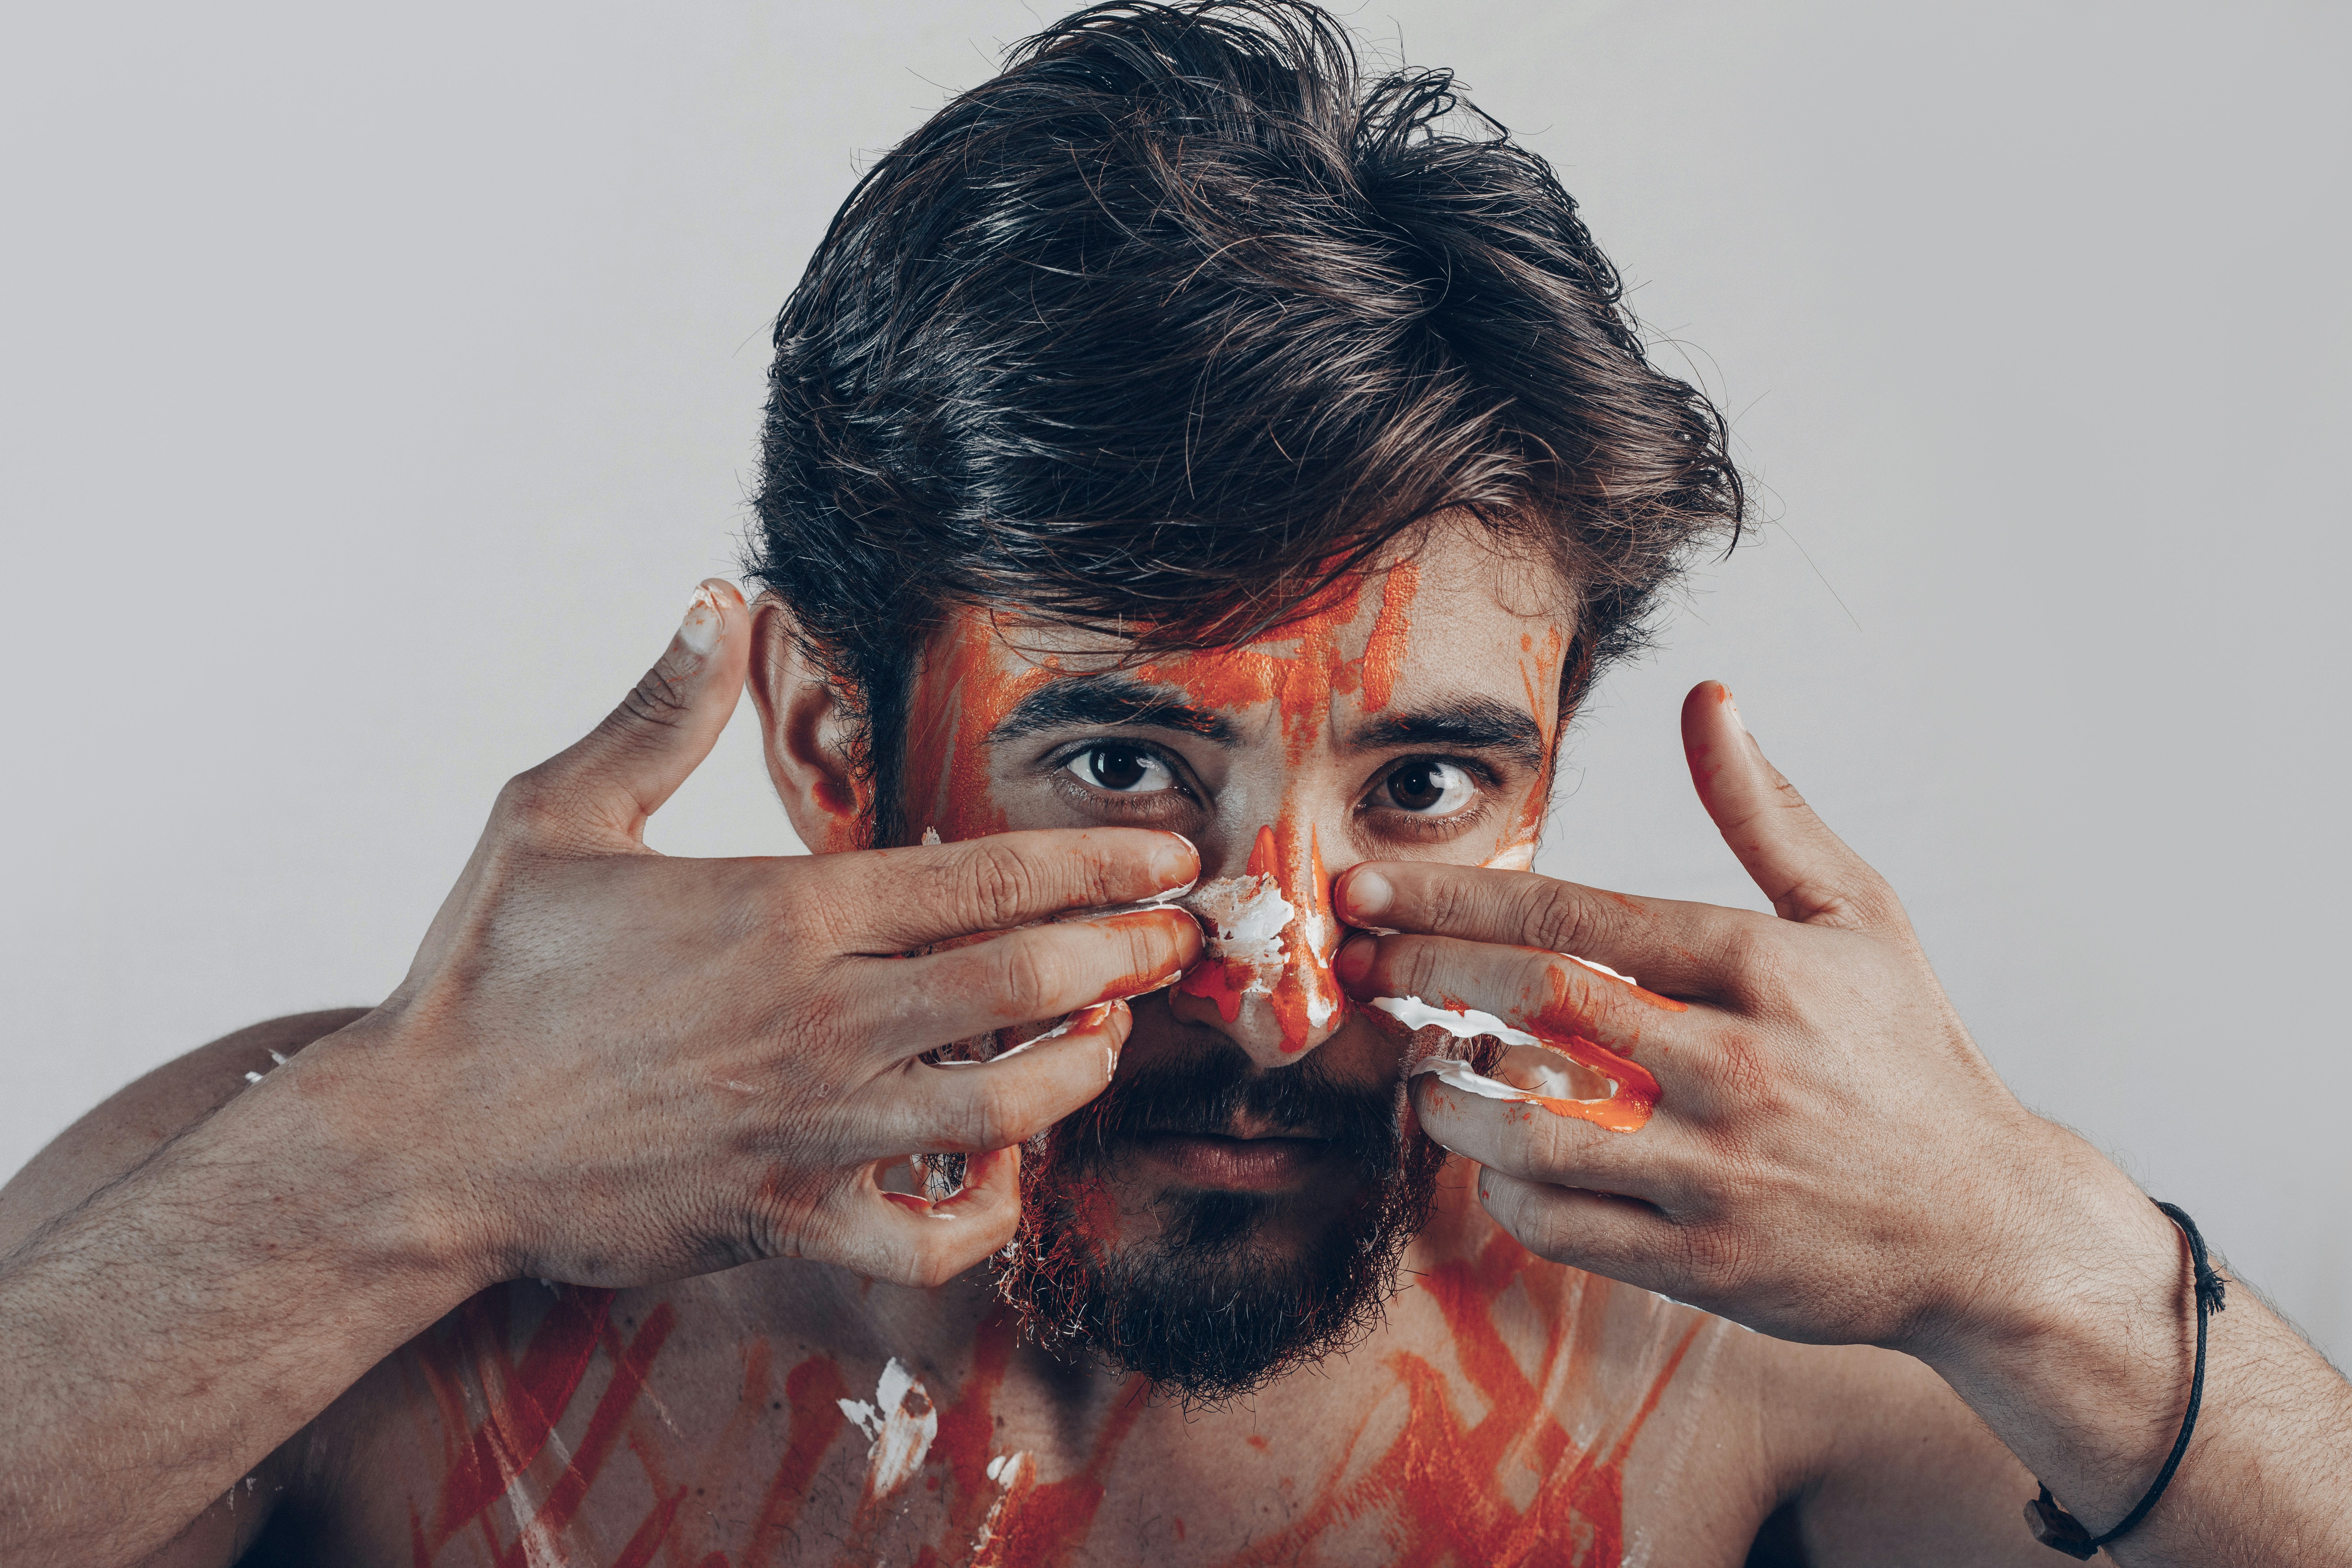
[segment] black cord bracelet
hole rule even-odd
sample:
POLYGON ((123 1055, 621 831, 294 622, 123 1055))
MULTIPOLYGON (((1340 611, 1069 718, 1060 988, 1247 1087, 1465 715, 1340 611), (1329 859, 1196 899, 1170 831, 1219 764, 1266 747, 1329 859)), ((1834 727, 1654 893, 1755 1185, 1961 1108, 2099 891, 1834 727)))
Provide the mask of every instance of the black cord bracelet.
POLYGON ((2095 1538, 2082 1523, 2059 1506, 2046 1484, 2042 1485, 2038 1498, 2025 1505, 2025 1518, 2036 1540, 2078 1560, 2085 1560, 2139 1524, 2158 1501, 2176 1473, 2192 1436, 2201 1402, 2205 1374, 2210 1318, 2224 1309, 2224 1279, 2210 1264, 2206 1247, 2195 1222, 2181 1208, 2160 1202, 2156 1205, 2183 1231, 2191 1253, 2197 1317, 2196 1355, 2189 1400, 2179 1432, 2167 1460, 2150 1488, 2120 1523, 2095 1538))

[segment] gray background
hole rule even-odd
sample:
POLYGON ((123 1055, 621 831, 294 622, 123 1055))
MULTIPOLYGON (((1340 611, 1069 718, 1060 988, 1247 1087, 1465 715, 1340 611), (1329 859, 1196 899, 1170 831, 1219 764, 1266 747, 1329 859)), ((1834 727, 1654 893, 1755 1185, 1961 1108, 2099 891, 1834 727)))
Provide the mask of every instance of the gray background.
MULTIPOLYGON (((1719 675, 1773 756, 1904 893, 1964 1015, 2012 1086, 2194 1212, 2238 1264, 2338 1355, 2352 1348, 2344 1026, 2343 434, 2347 410, 2346 12, 2330 5, 1390 4, 1352 15, 1414 62, 1454 64, 1483 103, 1552 160, 1633 282, 1641 314, 1731 411, 1769 518, 1754 546, 1700 574, 1657 658, 1611 678, 1580 727, 1543 869, 1654 894, 1753 901, 1690 796, 1674 738, 1679 692, 1719 675)), ((167 1056, 265 1015, 379 998, 395 981, 501 780, 582 732, 662 647, 697 578, 731 566, 772 315, 856 172, 1039 19, 1018 3, 1014 4, 18 7, 0 46, 0 483, 7 525, 0 622, 15 695, 7 763, 0 1168, 13 1168, 88 1104, 167 1056)), ((652 836, 677 853, 785 852, 795 846, 759 773, 748 709, 652 836)))

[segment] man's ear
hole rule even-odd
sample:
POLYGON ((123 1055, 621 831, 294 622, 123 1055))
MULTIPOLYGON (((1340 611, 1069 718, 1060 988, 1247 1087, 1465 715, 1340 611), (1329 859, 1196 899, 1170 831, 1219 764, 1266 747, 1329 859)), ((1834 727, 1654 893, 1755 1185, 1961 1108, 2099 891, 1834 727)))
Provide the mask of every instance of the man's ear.
POLYGON ((769 774, 801 842, 817 854, 858 847, 864 841, 863 824, 871 818, 866 787, 851 761, 852 714, 835 680, 803 647, 792 611, 770 592, 754 602, 750 688, 761 723, 763 756, 769 774))

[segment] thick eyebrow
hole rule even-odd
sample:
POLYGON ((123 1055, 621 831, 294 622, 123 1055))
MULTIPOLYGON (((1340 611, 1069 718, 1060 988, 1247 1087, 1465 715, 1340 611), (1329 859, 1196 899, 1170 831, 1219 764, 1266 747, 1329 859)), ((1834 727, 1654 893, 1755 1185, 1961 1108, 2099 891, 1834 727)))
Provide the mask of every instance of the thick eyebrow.
POLYGON ((1349 738, 1349 748, 1359 751, 1409 746, 1440 746, 1499 752, 1530 768, 1541 768, 1546 758, 1543 733, 1532 715, 1492 698, 1468 696, 1399 713, 1382 714, 1357 729, 1349 738))
POLYGON ((1233 729, 1226 720, 1213 710, 1192 706, 1166 689, 1115 674, 1057 679, 1026 695, 991 731, 985 740, 991 746, 1036 733, 1066 728, 1129 726, 1161 728, 1194 734, 1221 744, 1230 744, 1233 729))

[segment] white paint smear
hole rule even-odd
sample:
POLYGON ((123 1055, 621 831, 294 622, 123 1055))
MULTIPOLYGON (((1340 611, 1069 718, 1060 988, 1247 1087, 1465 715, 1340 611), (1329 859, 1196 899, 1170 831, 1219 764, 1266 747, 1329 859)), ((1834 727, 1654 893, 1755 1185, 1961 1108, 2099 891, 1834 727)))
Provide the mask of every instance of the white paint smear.
POLYGON ((891 1495, 920 1468, 940 1425, 937 1411, 925 1388, 895 1356, 887 1362, 879 1380, 875 1404, 845 1399, 836 1401, 841 1411, 868 1436, 870 1443, 866 1495, 878 1499, 891 1495))
POLYGON ((995 1534, 1006 1505, 1016 1484, 1026 1478, 1033 1466, 1032 1457, 1026 1450, 991 1458, 986 1468, 987 1478, 1000 1487, 1000 1493, 975 1535, 971 1561, 977 1563, 985 1559, 990 1542, 995 1534))
POLYGON ((1458 1038, 1495 1037, 1507 1047, 1533 1047, 1544 1056, 1513 1055, 1513 1068, 1544 1079, 1542 1089, 1527 1089, 1480 1074, 1466 1061, 1433 1054, 1423 1058, 1407 1069, 1407 1078, 1432 1073, 1450 1087, 1488 1099, 1525 1103, 1542 1099, 1570 1100, 1583 1103, 1601 1103, 1616 1095, 1618 1084, 1603 1077, 1608 1092, 1593 1098, 1576 1094, 1566 1066, 1553 1068, 1543 1059, 1546 1056, 1568 1065, 1570 1059, 1546 1046, 1538 1037, 1509 1026, 1492 1015, 1474 1009, 1435 1008, 1416 996, 1374 998, 1370 1005, 1395 1017, 1412 1030, 1438 1027, 1458 1038))
POLYGON ((1209 957, 1244 963, 1251 972, 1244 992, 1270 995, 1280 977, 1284 963, 1283 933, 1297 917, 1297 910, 1283 897, 1277 879, 1269 874, 1208 880, 1184 900, 1184 907, 1203 923, 1209 957))
POLYGON ((1639 985, 1633 977, 1617 972, 1606 965, 1591 960, 1563 952, 1560 956, 1582 966, 1630 985, 1639 985))
POLYGON ((1373 998, 1370 1005, 1397 1018, 1411 1030, 1436 1026, 1461 1039, 1486 1036, 1495 1037, 1508 1045, 1538 1045, 1538 1037, 1511 1026, 1493 1015, 1474 1009, 1447 1009, 1432 1006, 1416 996, 1373 998))

